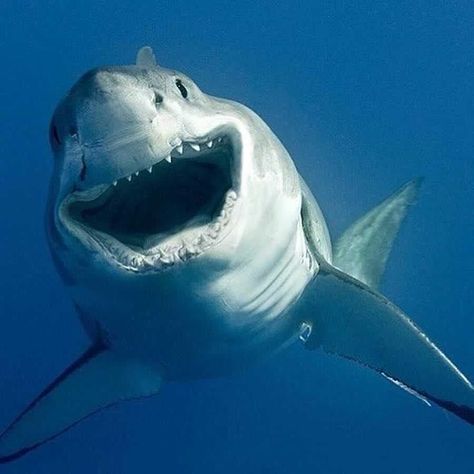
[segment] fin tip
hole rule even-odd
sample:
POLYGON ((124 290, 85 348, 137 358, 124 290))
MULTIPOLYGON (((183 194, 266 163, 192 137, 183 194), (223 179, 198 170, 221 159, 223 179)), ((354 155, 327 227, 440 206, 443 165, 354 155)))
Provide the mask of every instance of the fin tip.
POLYGON ((414 178, 409 181, 399 190, 399 194, 407 194, 406 202, 409 204, 414 204, 416 203, 425 178, 423 176, 419 176, 414 178))
POLYGON ((136 60, 136 64, 137 66, 149 68, 157 66, 156 58, 153 51, 152 47, 147 45, 140 48, 137 53, 136 60))

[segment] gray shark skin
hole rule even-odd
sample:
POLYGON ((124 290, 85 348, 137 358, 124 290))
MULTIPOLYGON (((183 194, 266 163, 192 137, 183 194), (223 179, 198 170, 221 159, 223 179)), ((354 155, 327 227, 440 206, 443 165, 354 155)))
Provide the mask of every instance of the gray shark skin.
POLYGON ((410 205, 415 202, 420 180, 412 180, 347 229, 333 249, 323 214, 282 143, 256 114, 239 103, 206 95, 184 74, 158 66, 150 47, 140 49, 135 65, 99 68, 84 74, 59 104, 51 120, 50 139, 55 160, 47 209, 47 229, 52 258, 73 300, 92 345, 21 413, 0 436, 0 462, 11 462, 94 413, 117 402, 157 394, 163 382, 229 375, 259 362, 292 343, 299 342, 309 350, 322 349, 370 367, 414 395, 437 404, 474 425, 474 388, 468 380, 402 311, 376 291, 396 235, 410 205))

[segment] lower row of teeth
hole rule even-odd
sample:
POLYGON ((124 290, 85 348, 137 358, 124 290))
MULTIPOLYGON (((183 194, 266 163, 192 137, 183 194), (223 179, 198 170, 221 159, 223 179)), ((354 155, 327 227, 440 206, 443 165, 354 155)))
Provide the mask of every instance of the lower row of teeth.
POLYGON ((172 267, 171 266, 197 256, 204 252, 207 248, 213 244, 222 231, 227 225, 230 219, 231 213, 237 199, 237 193, 232 190, 227 192, 224 203, 220 213, 216 219, 208 225, 202 233, 191 242, 182 241, 181 244, 159 248, 155 251, 153 256, 144 256, 137 254, 132 255, 122 249, 112 248, 111 251, 120 258, 123 265, 137 269, 143 269, 147 268, 151 269, 172 267))

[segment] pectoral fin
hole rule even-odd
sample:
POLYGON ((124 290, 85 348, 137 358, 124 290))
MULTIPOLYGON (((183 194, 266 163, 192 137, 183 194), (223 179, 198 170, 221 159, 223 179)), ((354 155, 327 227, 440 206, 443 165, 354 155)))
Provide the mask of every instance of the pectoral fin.
POLYGON ((58 435, 91 414, 120 401, 152 395, 158 391, 161 383, 161 377, 154 371, 132 360, 123 358, 109 351, 95 346, 87 351, 35 399, 0 436, 0 464, 11 461, 58 435))
POLYGON ((307 289, 302 301, 300 312, 313 329, 305 345, 310 349, 321 348, 326 351, 360 363, 375 370, 400 386, 452 412, 469 423, 474 424, 474 389, 471 383, 449 359, 415 325, 401 310, 384 297, 352 277, 332 267, 323 265, 320 272, 307 289))

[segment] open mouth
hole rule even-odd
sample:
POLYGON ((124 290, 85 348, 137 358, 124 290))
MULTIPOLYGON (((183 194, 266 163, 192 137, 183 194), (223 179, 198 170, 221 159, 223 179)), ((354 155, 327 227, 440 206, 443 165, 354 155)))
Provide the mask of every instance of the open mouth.
POLYGON ((89 200, 74 193, 65 200, 62 206, 65 224, 71 223, 77 235, 84 232, 109 252, 121 265, 135 269, 166 267, 198 255, 219 239, 228 223, 237 197, 233 180, 236 167, 235 148, 230 137, 224 136, 203 142, 180 143, 168 156, 149 168, 137 171, 131 175, 113 182, 99 195, 89 200))

